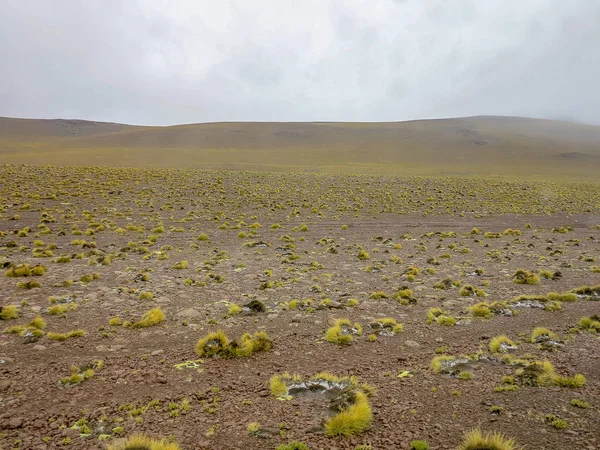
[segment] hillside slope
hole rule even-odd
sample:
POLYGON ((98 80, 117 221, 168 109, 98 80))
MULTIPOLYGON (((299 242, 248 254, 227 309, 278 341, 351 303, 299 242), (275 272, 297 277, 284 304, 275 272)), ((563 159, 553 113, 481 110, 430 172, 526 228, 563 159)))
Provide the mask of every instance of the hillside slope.
POLYGON ((509 117, 487 117, 478 117, 382 123, 212 123, 157 127, 140 127, 117 124, 81 121, 12 119, 0 118, 0 162, 7 163, 206 168, 261 170, 298 170, 369 173, 430 174, 498 176, 537 178, 600 179, 600 127, 565 122, 509 117))

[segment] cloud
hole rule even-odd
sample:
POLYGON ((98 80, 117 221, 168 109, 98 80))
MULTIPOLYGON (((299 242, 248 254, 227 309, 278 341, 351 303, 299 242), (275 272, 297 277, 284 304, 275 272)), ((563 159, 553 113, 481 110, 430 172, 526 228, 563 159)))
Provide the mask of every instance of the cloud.
POLYGON ((99 2, 29 0, 25 2, 4 2, 0 8, 0 115, 27 117, 71 117, 142 124, 169 124, 207 121, 288 120, 387 121, 483 114, 514 115, 567 119, 600 124, 600 95, 596 76, 600 71, 600 2, 589 0, 566 2, 562 0, 370 0, 308 0, 301 2, 290 0, 223 1, 193 0, 148 0, 132 1, 106 0, 99 2))

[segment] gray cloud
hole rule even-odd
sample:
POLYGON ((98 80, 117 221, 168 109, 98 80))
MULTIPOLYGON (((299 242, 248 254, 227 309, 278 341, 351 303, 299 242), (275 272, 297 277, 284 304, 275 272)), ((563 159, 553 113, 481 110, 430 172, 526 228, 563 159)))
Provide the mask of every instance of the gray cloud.
POLYGON ((0 115, 26 117, 67 117, 145 124, 169 124, 207 121, 266 120, 301 121, 317 120, 386 121, 482 114, 513 115, 566 119, 600 124, 600 92, 596 81, 600 68, 600 3, 596 0, 370 0, 316 0, 299 2, 292 0, 221 1, 195 0, 159 0, 83 2, 76 0, 7 0, 0 5, 0 115))

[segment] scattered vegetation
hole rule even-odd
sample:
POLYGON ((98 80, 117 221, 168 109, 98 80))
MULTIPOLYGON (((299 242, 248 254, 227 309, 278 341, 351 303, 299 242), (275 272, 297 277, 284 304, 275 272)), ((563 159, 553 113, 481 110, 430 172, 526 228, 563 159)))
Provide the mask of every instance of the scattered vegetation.
POLYGON ((517 450, 514 440, 510 439, 499 433, 484 433, 479 429, 473 429, 465 435, 463 440, 456 450, 517 450))
POLYGON ((212 357, 216 356, 224 358, 243 357, 248 357, 255 353, 263 351, 269 351, 272 347, 272 342, 268 335, 265 331, 260 331, 251 336, 249 333, 244 333, 238 341, 231 341, 222 330, 218 330, 209 334, 198 341, 196 345, 196 353, 201 357, 212 357))
POLYGON ((327 330, 325 339, 329 342, 337 344, 347 345, 351 343, 353 339, 352 335, 362 335, 362 326, 357 323, 352 324, 350 320, 345 318, 335 320, 334 325, 327 330))
POLYGON ((181 450, 180 446, 175 443, 162 439, 155 439, 144 435, 136 434, 122 440, 118 440, 112 443, 108 446, 108 450, 181 450))

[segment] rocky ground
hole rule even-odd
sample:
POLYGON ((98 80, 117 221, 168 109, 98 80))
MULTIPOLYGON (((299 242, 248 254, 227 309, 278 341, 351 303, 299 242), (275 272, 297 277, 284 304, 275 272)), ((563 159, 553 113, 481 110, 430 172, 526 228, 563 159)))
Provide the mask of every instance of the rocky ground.
POLYGON ((0 258, 5 273, 0 279, 3 332, 0 336, 0 449, 106 448, 109 443, 137 432, 172 439, 184 449, 273 449, 294 439, 314 449, 352 449, 368 444, 374 449, 408 449, 412 440, 425 439, 433 449, 454 449, 470 428, 503 432, 528 449, 600 449, 600 358, 598 334, 579 325, 582 318, 600 314, 599 294, 551 297, 600 283, 600 220, 596 186, 490 182, 478 180, 416 179, 178 171, 42 168, 3 166, 2 171, 0 258), (333 413, 320 394, 276 398, 269 390, 270 377, 287 372, 307 377, 324 371, 340 376, 350 375, 376 388, 369 400, 374 417, 368 430, 348 437, 330 437, 322 425, 333 413), (267 331, 273 349, 235 358, 197 356, 196 341, 219 328, 238 341, 242 334, 267 331), (575 388, 521 382, 518 372, 536 361, 551 361, 557 374, 568 377, 583 373, 586 384, 575 388), (363 326, 347 346, 326 341, 326 331, 341 317, 363 326), (435 372, 431 361, 442 354, 466 358, 459 371, 435 372), (370 323, 391 317, 404 326, 400 333, 377 336, 370 323), (491 339, 504 334, 518 347, 507 356, 490 352, 491 339), (545 346, 530 340, 536 326, 556 332, 555 345, 545 346), (144 313, 158 307, 166 318, 153 326, 137 326, 144 313), (472 306, 482 303, 501 305, 486 317, 478 317, 472 306), (426 320, 432 307, 449 320, 426 320), (525 270, 528 284, 515 283, 516 271, 525 270), (264 311, 246 311, 243 306, 254 300, 264 311), (566 426, 554 427, 550 414, 565 421, 566 426), (519 295, 536 295, 543 300, 520 299, 519 295), (9 305, 15 305, 16 318, 9 318, 9 305))

